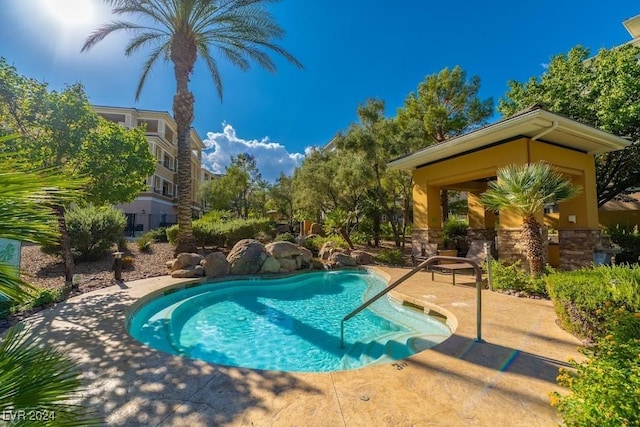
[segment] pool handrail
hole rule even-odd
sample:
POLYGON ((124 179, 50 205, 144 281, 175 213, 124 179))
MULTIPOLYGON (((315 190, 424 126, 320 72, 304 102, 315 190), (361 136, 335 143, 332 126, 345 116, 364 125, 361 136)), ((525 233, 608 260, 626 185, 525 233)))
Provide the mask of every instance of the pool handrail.
POLYGON ((481 333, 481 296, 482 268, 474 261, 467 258, 460 257, 442 256, 436 255, 429 258, 419 264, 410 271, 401 277, 348 314, 341 320, 341 348, 344 348, 344 326, 345 322, 352 318, 377 300, 402 283, 422 269, 439 261, 449 261, 470 264, 473 268, 475 273, 477 294, 477 333, 476 342, 482 342, 481 333))

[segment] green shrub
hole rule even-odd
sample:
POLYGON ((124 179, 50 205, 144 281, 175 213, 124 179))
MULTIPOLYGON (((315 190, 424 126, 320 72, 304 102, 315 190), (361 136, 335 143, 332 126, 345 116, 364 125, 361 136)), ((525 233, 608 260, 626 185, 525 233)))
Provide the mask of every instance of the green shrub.
POLYGON ((633 314, 624 309, 608 309, 605 316, 606 320, 602 328, 607 334, 599 337, 595 347, 580 349, 589 358, 581 363, 571 362, 577 372, 574 373, 562 370, 558 379, 560 384, 569 388, 572 393, 564 397, 557 393, 552 394, 552 404, 557 407, 567 426, 640 426, 640 366, 638 360, 640 356, 640 311, 633 314))
POLYGON ((285 241, 293 243, 296 243, 296 240, 294 236, 290 233, 284 233, 276 235, 274 241, 278 242, 279 241, 285 241))
POLYGON ((151 235, 154 242, 162 243, 164 242, 168 242, 167 231, 167 227, 159 227, 159 228, 151 230, 144 234, 149 234, 151 235))
POLYGON ((496 260, 491 260, 492 286, 494 290, 509 290, 523 293, 530 296, 533 295, 547 298, 549 297, 544 277, 536 278, 532 278, 529 273, 522 268, 519 261, 510 265, 501 262, 496 260))
POLYGON ((378 261, 384 264, 393 265, 403 265, 404 261, 402 251, 398 248, 393 248, 391 249, 385 249, 381 250, 377 257, 378 261))
POLYGON ((152 232, 147 232, 141 236, 137 239, 136 244, 139 250, 146 253, 151 252, 151 251, 153 247, 153 243, 155 242, 154 235, 152 232))
POLYGON ((373 239, 373 235, 360 231, 355 231, 350 234, 350 238, 353 243, 355 244, 364 245, 368 245, 371 241, 373 239))
MULTIPOLYGON (((239 240, 256 237, 263 233, 269 233, 273 228, 273 224, 270 220, 262 218, 252 218, 247 220, 239 219, 228 221, 212 221, 204 217, 192 222, 193 233, 196 241, 196 245, 200 247, 222 246, 231 247, 236 244, 239 240)), ((175 246, 178 234, 178 225, 167 228, 166 233, 169 243, 175 246)))
POLYGON ((600 266, 590 269, 585 269, 569 272, 558 272, 547 276, 547 284, 550 295, 554 302, 555 309, 564 327, 579 336, 592 339, 602 334, 603 310, 609 305, 617 308, 622 307, 632 311, 640 311, 640 268, 637 264, 633 266, 600 266))
POLYGON ((171 245, 176 246, 178 233, 178 225, 176 224, 172 226, 171 226, 166 229, 167 240, 171 245))
POLYGON ((312 252, 313 256, 318 256, 319 251, 321 247, 319 244, 320 236, 315 236, 310 238, 306 238, 302 241, 301 245, 312 252))
POLYGON ((128 248, 128 241, 125 235, 124 234, 118 237, 117 247, 118 251, 123 252, 127 250, 128 248))
POLYGON ((637 226, 618 224, 614 227, 610 227, 606 230, 610 236, 612 242, 619 246, 622 250, 622 252, 616 255, 616 262, 619 264, 623 263, 634 264, 638 264, 640 257, 640 233, 637 226))
MULTIPOLYGON (((65 219, 74 257, 79 260, 94 260, 102 258, 112 246, 121 242, 126 222, 126 217, 121 211, 109 206, 102 207, 89 206, 85 207, 78 207, 68 210, 65 214, 65 219)), ((60 255, 62 248, 58 245, 43 245, 42 249, 44 253, 60 255)))
POLYGON ((443 228, 444 240, 453 242, 456 246, 467 239, 467 235, 468 225, 466 221, 458 219, 454 216, 449 216, 445 222, 443 228))

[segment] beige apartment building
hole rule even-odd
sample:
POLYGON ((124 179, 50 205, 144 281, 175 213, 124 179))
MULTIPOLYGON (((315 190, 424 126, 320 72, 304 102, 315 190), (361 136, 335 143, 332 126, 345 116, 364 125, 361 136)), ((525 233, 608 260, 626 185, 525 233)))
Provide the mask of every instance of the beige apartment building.
MULTIPOLYGON (((115 205, 127 215, 127 231, 129 235, 138 235, 151 229, 174 224, 177 220, 177 127, 175 121, 168 112, 132 108, 101 106, 93 105, 94 110, 103 118, 129 128, 146 125, 146 135, 149 145, 149 150, 157 160, 155 172, 146 179, 147 188, 137 196, 135 200, 130 203, 115 205)), ((220 176, 202 167, 202 150, 206 147, 195 129, 191 129, 190 138, 192 153, 191 157, 192 185, 192 211, 194 217, 199 217, 207 210, 203 202, 198 196, 198 190, 202 182, 214 179, 220 176)))

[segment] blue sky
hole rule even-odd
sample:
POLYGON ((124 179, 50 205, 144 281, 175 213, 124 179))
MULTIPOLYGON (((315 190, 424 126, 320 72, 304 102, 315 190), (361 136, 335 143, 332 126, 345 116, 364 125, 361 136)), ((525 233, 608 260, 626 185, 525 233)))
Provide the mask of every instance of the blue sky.
MULTIPOLYGON (((206 163, 213 171, 222 171, 231 155, 246 152, 254 154, 264 177, 271 180, 282 171, 290 173, 301 160, 307 147, 326 144, 335 134, 356 120, 356 107, 368 97, 380 97, 386 102, 388 115, 392 116, 408 94, 428 75, 459 64, 468 74, 481 76, 481 97, 494 97, 495 104, 505 92, 510 78, 521 81, 543 72, 543 66, 554 55, 581 44, 594 52, 603 47, 612 47, 631 39, 621 22, 640 13, 640 7, 629 1, 541 0, 525 4, 511 1, 489 1, 430 2, 423 0, 321 0, 283 0, 270 8, 287 34, 281 44, 305 65, 303 71, 277 57, 278 73, 271 74, 256 67, 244 73, 224 62, 220 63, 224 87, 224 99, 221 104, 205 67, 197 66, 190 86, 196 98, 194 127, 207 144, 206 163)), ((135 103, 134 96, 144 54, 126 58, 122 52, 127 35, 110 36, 88 53, 79 53, 83 40, 95 28, 110 19, 107 7, 99 0, 2 0, 3 6, 0 16, 0 54, 22 74, 49 83, 51 89, 61 89, 66 84, 82 82, 93 104, 171 111, 174 86, 171 66, 162 64, 150 75, 140 100, 135 103)))

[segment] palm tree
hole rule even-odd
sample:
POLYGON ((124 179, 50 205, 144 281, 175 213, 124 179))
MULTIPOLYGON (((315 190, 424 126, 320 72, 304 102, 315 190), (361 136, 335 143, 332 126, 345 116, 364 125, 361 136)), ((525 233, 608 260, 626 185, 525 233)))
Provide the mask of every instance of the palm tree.
POLYGON ((139 18, 139 23, 116 20, 99 28, 89 36, 82 47, 82 52, 90 49, 110 34, 119 31, 133 32, 134 36, 124 50, 127 57, 143 47, 151 46, 151 52, 143 67, 136 93, 137 100, 151 68, 160 59, 172 62, 176 83, 176 90, 173 100, 173 113, 177 126, 178 148, 178 224, 179 230, 175 252, 193 252, 196 248, 191 223, 191 151, 189 141, 190 128, 194 118, 194 96, 189 90, 188 84, 198 56, 205 62, 214 81, 218 94, 222 100, 222 82, 217 60, 213 55, 212 48, 221 56, 243 70, 249 69, 251 59, 272 73, 277 68, 267 52, 279 54, 297 66, 302 67, 301 63, 281 47, 271 41, 284 37, 284 31, 265 8, 265 3, 274 3, 280 0, 104 0, 113 6, 113 13, 117 15, 129 15, 139 18))
MULTIPOLYGON (((65 403, 81 385, 80 372, 74 362, 62 353, 49 347, 39 345, 24 329, 22 325, 11 327, 0 343, 0 409, 6 415, 17 415, 19 411, 36 411, 50 422, 43 420, 42 425, 86 425, 96 423, 85 418, 85 410, 81 406, 65 403)), ((25 172, 24 165, 5 155, 0 155, 0 237, 14 240, 38 243, 55 243, 58 238, 53 206, 68 201, 72 195, 71 191, 81 187, 83 182, 73 182, 51 171, 25 172)), ((0 263, 0 298, 22 303, 30 297, 29 291, 33 289, 19 278, 19 272, 5 263, 0 263)), ((7 141, 8 137, 0 137, 0 145, 7 141)))
POLYGON ((511 165, 497 170, 497 181, 489 182, 489 188, 481 197, 482 203, 489 209, 495 210, 510 209, 522 216, 522 237, 525 244, 525 255, 528 262, 531 276, 540 276, 544 269, 544 258, 541 226, 536 219, 536 214, 541 213, 545 205, 557 203, 573 198, 580 192, 580 188, 571 183, 571 181, 558 172, 554 170, 545 162, 531 164, 519 165, 511 165))

